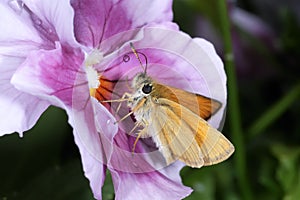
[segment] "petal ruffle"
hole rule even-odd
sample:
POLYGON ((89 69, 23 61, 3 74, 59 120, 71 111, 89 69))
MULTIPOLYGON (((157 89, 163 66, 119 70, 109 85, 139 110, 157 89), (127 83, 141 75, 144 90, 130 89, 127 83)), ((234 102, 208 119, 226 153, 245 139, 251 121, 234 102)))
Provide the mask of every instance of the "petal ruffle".
MULTIPOLYGON (((83 168, 85 175, 88 179, 90 183, 90 186, 96 199, 102 199, 102 188, 106 175, 106 168, 104 164, 95 157, 91 153, 86 147, 87 146, 83 144, 81 136, 79 134, 75 128, 74 131, 74 138, 77 145, 80 151, 83 168)), ((102 150, 98 153, 100 154, 103 152, 102 150)))
POLYGON ((148 140, 149 144, 139 142, 136 147, 134 155, 131 152, 135 138, 126 134, 126 133, 120 131, 114 138, 113 151, 108 164, 108 168, 111 172, 115 190, 116 198, 117 200, 126 199, 135 199, 137 195, 141 199, 181 199, 189 195, 192 190, 182 184, 179 173, 183 165, 182 163, 178 162, 166 167, 164 159, 158 151, 151 146, 152 143, 148 140), (151 153, 145 149, 151 149, 151 153))
POLYGON ((41 36, 44 40, 48 40, 54 43, 54 42, 59 40, 62 43, 67 43, 70 45, 76 45, 77 43, 74 36, 74 26, 73 28, 74 11, 71 6, 69 1, 53 0, 23 0, 24 5, 29 9, 29 13, 34 26, 39 32, 41 36))
POLYGON ((173 20, 172 19, 172 1, 166 0, 167 1, 153 0, 145 0, 142 2, 138 0, 118 0, 113 1, 105 0, 98 0, 94 1, 90 0, 86 1, 78 0, 72 0, 71 3, 75 11, 75 17, 74 22, 75 30, 75 34, 77 41, 86 46, 99 48, 101 42, 115 34, 135 28, 141 27, 153 23, 159 23, 173 20))
POLYGON ((18 90, 9 82, 13 74, 25 59, 31 50, 37 50, 42 40, 37 32, 34 28, 30 17, 19 2, 15 1, 1 1, 0 6, 1 17, 0 30, 0 75, 1 73, 0 81, 1 83, 0 88, 1 92, 0 97, 0 112, 1 116, 7 116, 1 118, 0 125, 0 135, 7 134, 5 133, 19 132, 21 136, 23 132, 33 127, 36 122, 42 113, 46 110, 49 105, 49 103, 31 95, 18 90))
POLYGON ((81 66, 84 59, 84 55, 80 49, 75 49, 67 45, 61 46, 57 42, 57 48, 52 50, 40 50, 31 52, 30 54, 24 62, 18 69, 12 78, 12 83, 20 90, 47 100, 53 104, 64 108, 67 106, 72 107, 73 90, 76 85, 74 85, 81 66))
POLYGON ((1 84, 0 89, 1 91, 5 90, 5 92, 2 92, 0 96, 0 115, 2 116, 0 120, 0 136, 9 133, 18 132, 22 137, 23 132, 28 130, 33 127, 41 115, 47 108, 49 105, 48 103, 35 97, 19 91, 12 87, 3 89, 6 86, 1 84))
POLYGON ((8 133, 17 132, 22 136, 23 132, 33 127, 36 122, 42 113, 46 110, 49 105, 48 103, 28 94, 22 92, 16 89, 11 85, 10 80, 12 75, 15 71, 16 66, 17 66, 24 60, 21 58, 9 58, 0 56, 0 65, 5 67, 0 67, 0 92, 1 90, 0 99, 0 115, 2 116, 0 119, 0 136, 8 133))
MULTIPOLYGON (((12 4, 18 1, 1 1, 0 4, 1 21, 0 26, 0 55, 3 59, 10 58, 8 59, 17 58, 15 59, 21 58, 25 59, 25 58, 31 50, 35 50, 39 48, 40 44, 43 42, 41 36, 40 38, 38 31, 34 27, 31 20, 30 15, 26 12, 25 12, 23 7, 19 7, 20 11, 14 10, 12 4)), ((7 66, 1 64, 2 69, 7 66)), ((15 66, 15 70, 16 68, 19 66, 15 66)))
MULTIPOLYGON (((111 153, 113 148, 112 143, 113 138, 118 129, 117 125, 113 124, 113 116, 102 106, 98 103, 96 104, 93 99, 84 101, 78 101, 73 104, 74 108, 69 110, 68 111, 69 121, 74 129, 74 135, 75 141, 80 151, 81 155, 82 162, 85 175, 89 180, 91 188, 96 199, 102 199, 101 191, 105 177, 105 173, 107 161, 107 157, 109 157, 111 153)), ((82 94, 82 92, 76 88, 75 93, 82 94)))
MULTIPOLYGON (((119 172, 111 170, 113 180, 116 194, 116 200, 127 200, 136 199, 136 198, 145 200, 160 199, 170 199, 174 200, 178 199, 182 199, 190 194, 192 191, 189 187, 183 186, 180 182, 174 181, 169 178, 172 176, 166 176, 159 171, 143 173, 135 173, 119 172)), ((172 166, 169 166, 169 168, 172 168, 173 173, 179 174, 179 170, 172 166)))
MULTIPOLYGON (((19 11, 16 11, 13 6, 14 1, 11 1, 5 0, 0 2, 1 23, 0 24, 0 40, 1 48, 3 43, 11 44, 11 45, 16 43, 17 42, 23 43, 27 42, 31 42, 32 44, 41 43, 42 41, 40 37, 39 36, 38 32, 34 27, 31 20, 30 15, 29 16, 27 12, 25 12, 24 8, 20 5, 18 6, 21 6, 19 11)), ((17 51, 19 50, 15 48, 16 52, 17 51)), ((17 1, 14 2, 17 3, 17 1)))
MULTIPOLYGON (((1 30, 0 37, 0 48, 1 80, 1 113, 5 111, 8 116, 13 116, 14 120, 9 117, 1 119, 1 134, 17 131, 21 133, 33 126, 43 111, 48 107, 49 103, 31 95, 15 89, 10 83, 10 80, 14 73, 20 65, 31 52, 36 51, 44 44, 49 45, 49 41, 45 40, 45 35, 51 36, 50 31, 54 34, 58 33, 61 39, 67 42, 71 42, 70 37, 75 43, 73 32, 73 10, 69 4, 60 2, 60 9, 56 9, 53 1, 49 1, 50 3, 48 6, 36 1, 5 1, 0 2, 0 10, 2 14, 1 22, 0 26, 1 30), (61 23, 62 16, 66 16, 67 23, 61 23), (52 30, 46 28, 57 26, 52 30), (53 9, 49 9, 49 5, 52 5, 53 9), (67 9, 67 4, 69 5, 69 9, 67 9), (36 10, 36 14, 32 12, 36 10)), ((21 82, 27 77, 22 77, 18 80, 21 87, 27 82, 21 82)), ((27 73, 35 73, 33 68, 29 68, 24 71, 27 73)), ((50 41, 53 45, 55 41, 50 41)))

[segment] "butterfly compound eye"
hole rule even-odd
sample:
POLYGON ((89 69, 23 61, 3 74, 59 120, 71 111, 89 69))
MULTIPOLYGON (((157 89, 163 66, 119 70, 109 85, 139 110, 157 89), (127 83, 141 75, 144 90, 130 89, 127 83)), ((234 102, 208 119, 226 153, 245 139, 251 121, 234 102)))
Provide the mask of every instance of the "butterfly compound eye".
POLYGON ((152 85, 148 84, 145 84, 142 89, 142 92, 146 94, 149 94, 152 90, 152 85))

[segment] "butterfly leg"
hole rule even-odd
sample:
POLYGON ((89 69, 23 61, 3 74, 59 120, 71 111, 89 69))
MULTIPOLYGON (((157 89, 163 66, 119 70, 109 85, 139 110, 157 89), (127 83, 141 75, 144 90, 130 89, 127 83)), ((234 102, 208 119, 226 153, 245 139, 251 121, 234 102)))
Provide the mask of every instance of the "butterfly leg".
POLYGON ((121 103, 125 101, 128 101, 131 95, 128 93, 124 93, 120 99, 105 100, 101 100, 101 102, 114 102, 112 103, 116 102, 120 102, 121 103))
POLYGON ((147 130, 148 124, 147 122, 143 120, 143 122, 140 122, 136 124, 139 125, 144 124, 145 126, 145 128, 140 131, 139 130, 138 136, 137 136, 135 141, 133 145, 132 152, 133 155, 134 153, 134 152, 136 145, 138 141, 142 135, 147 134, 147 130))
POLYGON ((116 110, 114 115, 118 115, 117 114, 119 111, 121 107, 123 102, 126 101, 128 101, 130 99, 131 95, 132 94, 126 93, 124 93, 120 99, 106 100, 100 101, 103 102, 114 102, 119 103, 119 104, 116 110))
POLYGON ((131 95, 132 94, 126 93, 124 93, 120 100, 123 99, 125 100, 120 101, 120 102, 115 112, 116 115, 119 111, 121 107, 123 101, 128 101, 130 99, 131 95))
POLYGON ((140 122, 136 122, 135 125, 128 134, 131 135, 136 128, 142 124, 140 122))
POLYGON ((141 130, 138 134, 138 136, 137 136, 133 145, 132 152, 133 155, 138 141, 142 135, 146 134, 147 130, 147 128, 145 128, 141 130))
MULTIPOLYGON (((119 120, 116 122, 114 123, 116 123, 120 122, 124 120, 132 114, 142 106, 146 100, 145 98, 141 100, 137 106, 133 108, 131 112, 130 112, 124 116, 119 120)), ((126 100, 131 101, 132 101, 131 96, 130 94, 126 93, 123 95, 128 95, 128 99, 126 100)), ((145 124, 144 122, 143 124, 145 124)))

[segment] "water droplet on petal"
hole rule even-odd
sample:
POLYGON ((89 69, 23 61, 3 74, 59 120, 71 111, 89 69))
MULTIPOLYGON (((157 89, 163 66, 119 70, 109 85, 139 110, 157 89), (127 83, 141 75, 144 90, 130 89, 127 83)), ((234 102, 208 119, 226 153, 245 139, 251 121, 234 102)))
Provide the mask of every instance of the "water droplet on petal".
POLYGON ((8 3, 8 4, 17 14, 21 14, 22 11, 24 7, 24 4, 22 0, 10 0, 8 3))
POLYGON ((39 19, 35 19, 34 22, 36 25, 41 25, 42 23, 43 22, 39 19))
POLYGON ((23 132, 20 132, 19 135, 20 138, 23 138, 23 132))
POLYGON ((107 120, 107 124, 110 124, 111 120, 109 120, 111 119, 107 120))
POLYGON ((130 58, 127 54, 123 56, 123 60, 124 62, 128 62, 130 59, 130 58))

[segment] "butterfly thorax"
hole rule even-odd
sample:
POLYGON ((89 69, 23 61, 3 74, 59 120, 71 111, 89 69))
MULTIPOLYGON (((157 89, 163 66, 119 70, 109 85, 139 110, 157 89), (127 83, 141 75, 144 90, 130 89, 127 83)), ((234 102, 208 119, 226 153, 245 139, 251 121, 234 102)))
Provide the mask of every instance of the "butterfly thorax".
POLYGON ((128 106, 134 111, 134 115, 136 119, 138 122, 142 122, 143 124, 147 124, 151 123, 151 119, 150 115, 153 102, 153 98, 151 94, 153 93, 154 87, 152 78, 147 75, 144 73, 138 73, 134 78, 132 82, 132 87, 134 91, 131 95, 129 100, 128 101, 128 106))

